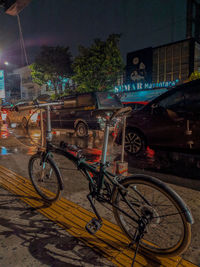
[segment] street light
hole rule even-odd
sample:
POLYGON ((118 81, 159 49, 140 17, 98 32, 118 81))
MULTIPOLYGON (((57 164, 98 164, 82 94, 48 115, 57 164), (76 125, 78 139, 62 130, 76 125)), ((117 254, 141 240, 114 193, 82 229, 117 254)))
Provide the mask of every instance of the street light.
POLYGON ((1 2, 3 2, 4 9, 6 14, 8 14, 12 16, 15 16, 19 14, 21 10, 25 8, 31 1, 32 0, 5 0, 1 1, 0 2, 1 5, 1 2))

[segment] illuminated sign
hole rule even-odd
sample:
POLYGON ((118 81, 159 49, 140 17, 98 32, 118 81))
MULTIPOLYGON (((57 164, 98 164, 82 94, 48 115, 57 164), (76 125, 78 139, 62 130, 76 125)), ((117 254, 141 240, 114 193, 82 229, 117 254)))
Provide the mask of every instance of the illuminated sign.
POLYGON ((141 82, 128 84, 124 84, 119 86, 115 86, 114 91, 116 93, 123 92, 127 92, 143 90, 151 89, 162 88, 166 88, 175 86, 179 81, 180 80, 178 80, 174 81, 163 82, 155 83, 148 83, 144 82, 144 83, 141 82))
POLYGON ((126 83, 128 84, 134 82, 140 82, 145 83, 143 82, 151 83, 152 81, 152 64, 153 51, 152 47, 151 47, 140 50, 128 53, 127 56, 126 76, 126 83))
POLYGON ((165 89, 167 88, 162 89, 144 90, 128 92, 124 92, 121 94, 120 92, 120 98, 122 102, 144 102, 144 101, 148 102, 152 100, 162 94, 169 90, 165 89))
POLYGON ((2 70, 0 70, 0 98, 5 98, 5 84, 4 75, 4 71, 2 70))

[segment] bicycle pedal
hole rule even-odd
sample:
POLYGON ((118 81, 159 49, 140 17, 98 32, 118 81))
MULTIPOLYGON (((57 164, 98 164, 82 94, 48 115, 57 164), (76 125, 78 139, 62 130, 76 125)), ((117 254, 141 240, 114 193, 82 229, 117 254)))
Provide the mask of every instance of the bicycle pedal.
POLYGON ((99 220, 95 218, 92 218, 92 220, 86 224, 85 228, 88 232, 89 233, 93 235, 94 234, 100 229, 102 225, 102 221, 99 220))

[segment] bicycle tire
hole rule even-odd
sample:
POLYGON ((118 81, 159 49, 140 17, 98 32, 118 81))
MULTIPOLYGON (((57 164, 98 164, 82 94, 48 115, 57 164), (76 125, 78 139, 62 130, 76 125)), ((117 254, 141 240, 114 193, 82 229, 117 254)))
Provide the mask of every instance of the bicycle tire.
POLYGON ((55 202, 60 196, 62 188, 62 179, 59 171, 55 163, 52 158, 48 156, 45 162, 42 162, 42 155, 41 153, 37 153, 30 158, 28 166, 29 174, 29 176, 34 187, 36 191, 42 198, 43 199, 50 202, 55 202), (45 164, 45 165, 44 169, 42 168, 43 164, 45 164), (36 173, 34 173, 35 168, 36 169, 36 173), (43 175, 42 173, 43 170, 43 175), (40 177, 43 176, 42 178, 40 177))
MULTIPOLYGON (((183 210, 184 202, 171 188, 156 178, 144 175, 134 175, 123 179, 120 183, 129 190, 128 196, 131 200, 137 212, 142 216, 146 211, 151 212, 152 216, 152 220, 148 226, 147 231, 140 242, 139 249, 144 252, 163 257, 171 257, 181 255, 188 247, 191 240, 191 223, 187 218, 183 210), (155 199, 159 192, 163 197, 162 201, 153 206, 145 204, 143 203, 145 202, 136 191, 140 192, 143 197, 150 202, 150 198, 155 199), (164 211, 170 208, 169 204, 170 202, 172 206, 178 213, 174 213, 172 208, 169 215, 164 215, 164 211), (175 226, 177 222, 181 222, 182 226, 181 232, 179 225, 175 226), (170 215, 176 222, 168 221, 170 215), (129 195, 132 190, 134 193, 134 199, 129 195), (164 246, 164 242, 169 242, 170 245, 164 246), (163 208, 162 212, 159 208, 159 204, 163 208), (172 243, 173 239, 176 240, 174 244, 172 243), (183 205, 179 205, 181 200, 183 205), (164 227, 160 224, 164 222, 164 227), (180 231, 180 237, 177 236, 180 231)), ((138 224, 126 216, 115 207, 113 205, 113 212, 117 223, 128 238, 132 241, 134 234, 134 228, 137 228, 138 224), (130 229, 130 220, 132 224, 130 229)), ((120 204, 120 195, 118 186, 116 187, 113 193, 112 199, 112 203, 118 207, 122 208, 124 211, 128 206, 122 200, 120 204)), ((130 207, 128 213, 132 215, 133 214, 130 207)))

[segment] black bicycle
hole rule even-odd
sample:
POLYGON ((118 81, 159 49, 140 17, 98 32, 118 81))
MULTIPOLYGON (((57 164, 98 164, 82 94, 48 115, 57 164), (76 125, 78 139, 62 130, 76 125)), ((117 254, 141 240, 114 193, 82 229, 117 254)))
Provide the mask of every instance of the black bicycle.
MULTIPOLYGON (((89 193, 87 197, 96 216, 96 217, 86 224, 86 229, 90 234, 94 234, 102 227, 102 219, 94 204, 94 200, 110 204, 113 208, 113 213, 117 223, 130 240, 130 245, 136 245, 136 250, 134 259, 139 248, 146 253, 150 253, 157 256, 170 257, 179 255, 187 249, 190 243, 191 237, 191 226, 193 219, 189 209, 179 195, 167 185, 154 177, 138 174, 132 175, 125 178, 119 175, 115 175, 107 170, 109 163, 106 162, 106 156, 110 125, 114 118, 121 116, 126 116, 130 111, 129 107, 117 109, 112 107, 110 110, 98 111, 96 115, 104 118, 106 122, 101 162, 89 164, 78 149, 67 145, 62 141, 59 148, 51 143, 51 131, 50 106, 55 105, 65 104, 65 102, 58 103, 50 103, 33 105, 28 108, 46 108, 46 125, 47 129, 46 133, 45 148, 31 157, 28 166, 30 178, 37 193, 45 200, 51 202, 56 201, 64 187, 60 172, 53 158, 52 153, 62 155, 76 166, 79 171, 86 177, 89 183, 89 193)), ((20 108, 25 110, 25 107, 20 108)))

